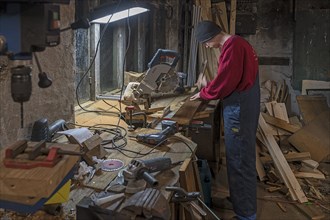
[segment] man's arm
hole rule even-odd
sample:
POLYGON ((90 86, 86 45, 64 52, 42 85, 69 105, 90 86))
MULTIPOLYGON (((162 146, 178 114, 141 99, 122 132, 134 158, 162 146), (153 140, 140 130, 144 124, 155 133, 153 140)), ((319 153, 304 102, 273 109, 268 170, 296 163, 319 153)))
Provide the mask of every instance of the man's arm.
POLYGON ((226 97, 232 93, 237 87, 242 77, 243 71, 244 49, 240 44, 235 44, 235 40, 223 49, 221 58, 219 60, 219 66, 217 75, 206 87, 201 89, 200 94, 200 98, 207 100, 221 99, 226 97))

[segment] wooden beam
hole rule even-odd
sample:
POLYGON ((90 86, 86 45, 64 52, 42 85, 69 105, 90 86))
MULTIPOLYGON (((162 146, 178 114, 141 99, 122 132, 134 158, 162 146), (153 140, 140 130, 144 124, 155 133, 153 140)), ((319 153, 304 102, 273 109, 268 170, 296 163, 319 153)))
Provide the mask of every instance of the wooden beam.
POLYGON ((224 32, 229 33, 228 26, 228 21, 227 14, 226 3, 224 0, 223 2, 215 3, 212 4, 212 13, 214 17, 213 21, 214 20, 222 28, 224 32))
POLYGON ((321 179, 325 179, 325 175, 321 172, 318 170, 316 170, 312 172, 294 172, 294 175, 298 178, 308 178, 321 179))
POLYGON ((229 31, 231 32, 228 32, 232 35, 236 34, 235 33, 236 19, 236 11, 237 1, 235 0, 231 0, 230 9, 230 27, 229 31))
POLYGON ((257 144, 256 146, 256 168, 260 181, 262 181, 266 180, 266 173, 264 169, 263 165, 260 159, 261 159, 259 155, 260 149, 260 148, 257 144))
POLYGON ((193 119, 196 112, 198 110, 202 103, 202 101, 197 100, 191 101, 190 102, 189 97, 185 102, 174 115, 171 119, 175 121, 180 125, 189 125, 192 120, 193 119))
POLYGON ((293 133, 301 129, 298 125, 294 125, 286 122, 286 121, 283 120, 269 115, 265 113, 262 113, 263 116, 266 122, 277 127, 290 132, 293 133))
MULTIPOLYGON (((292 153, 284 154, 285 159, 289 162, 294 161, 300 161, 307 160, 311 158, 311 156, 309 152, 300 152, 302 153, 294 152, 290 152, 292 153)), ((260 157, 260 159, 263 164, 268 163, 274 162, 270 156, 262 156, 264 157, 260 157)))

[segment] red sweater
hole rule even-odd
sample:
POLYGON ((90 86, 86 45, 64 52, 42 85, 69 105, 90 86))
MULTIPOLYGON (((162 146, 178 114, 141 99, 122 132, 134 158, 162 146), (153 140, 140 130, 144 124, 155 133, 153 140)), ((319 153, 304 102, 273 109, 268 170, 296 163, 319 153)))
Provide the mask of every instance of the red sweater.
POLYGON ((256 78, 258 70, 258 59, 256 54, 254 50, 250 44, 244 39, 238 36, 233 35, 223 45, 221 54, 219 58, 219 65, 217 75, 206 87, 201 89, 200 93, 200 97, 205 100, 223 99, 230 95, 232 92, 237 91, 239 92, 244 91, 252 87, 256 78))

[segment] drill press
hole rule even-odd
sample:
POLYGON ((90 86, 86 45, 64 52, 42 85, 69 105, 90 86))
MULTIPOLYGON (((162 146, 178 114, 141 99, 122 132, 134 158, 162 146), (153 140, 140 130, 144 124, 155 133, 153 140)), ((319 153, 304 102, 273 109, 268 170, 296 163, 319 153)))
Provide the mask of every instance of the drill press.
POLYGON ((11 77, 11 93, 12 97, 15 102, 19 102, 21 105, 21 128, 25 127, 24 126, 23 117, 24 119, 23 102, 29 101, 32 92, 31 71, 32 71, 31 67, 25 66, 18 66, 11 69, 12 76, 11 77))

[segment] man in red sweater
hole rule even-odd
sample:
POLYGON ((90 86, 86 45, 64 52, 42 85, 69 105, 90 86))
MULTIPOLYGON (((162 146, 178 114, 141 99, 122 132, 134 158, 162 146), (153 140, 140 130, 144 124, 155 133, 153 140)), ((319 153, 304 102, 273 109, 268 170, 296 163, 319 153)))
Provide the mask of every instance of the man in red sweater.
POLYGON ((245 220, 255 220, 257 208, 256 201, 256 193, 257 183, 255 150, 256 132, 260 110, 260 92, 258 72, 258 58, 253 48, 247 41, 240 37, 235 35, 230 35, 222 31, 220 27, 211 21, 201 21, 197 26, 195 30, 195 36, 198 42, 205 44, 206 47, 217 48, 220 50, 219 65, 217 74, 211 82, 207 82, 203 79, 198 82, 203 88, 189 99, 192 101, 198 99, 208 100, 221 99, 223 106, 224 132, 225 136, 226 157, 227 171, 230 194, 230 198, 236 215, 236 219, 245 220))

